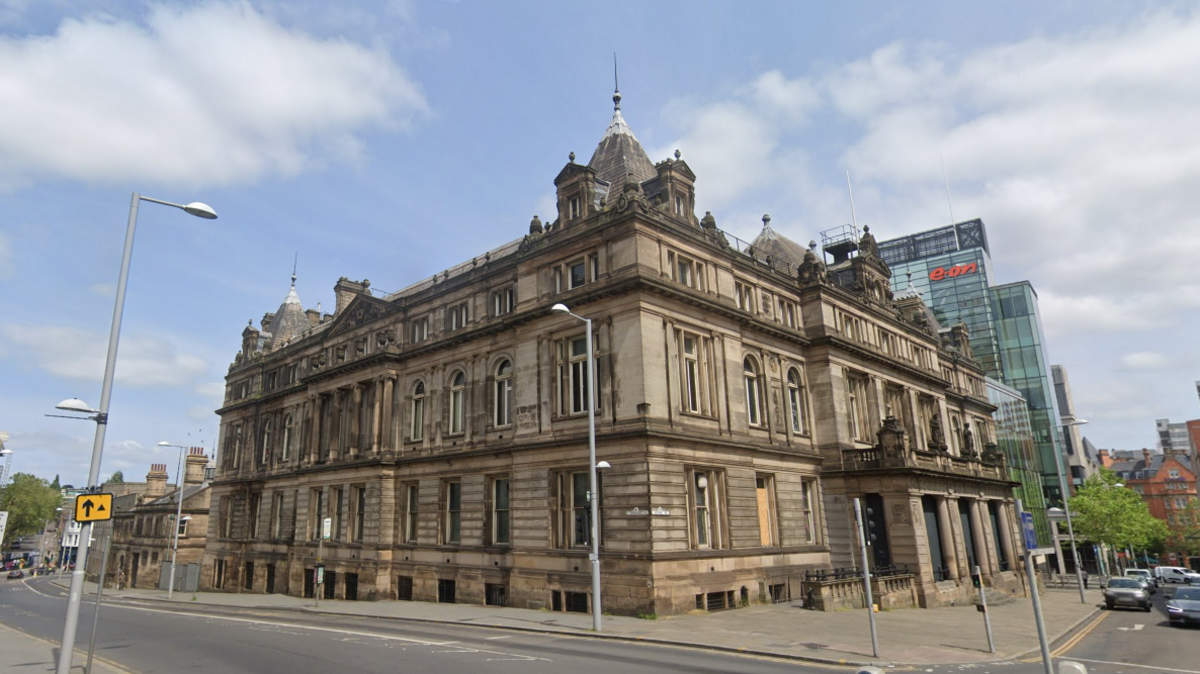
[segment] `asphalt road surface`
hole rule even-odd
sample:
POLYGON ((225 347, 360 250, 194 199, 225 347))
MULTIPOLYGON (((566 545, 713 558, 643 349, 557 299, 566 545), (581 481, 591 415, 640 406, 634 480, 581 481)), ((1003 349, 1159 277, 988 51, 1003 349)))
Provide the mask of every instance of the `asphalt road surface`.
MULTIPOLYGON (((1086 622, 1071 634, 1051 646, 1052 662, 1057 673, 1058 664, 1064 660, 1078 662, 1086 666, 1089 674, 1200 674, 1200 628, 1171 627, 1164 604, 1175 586, 1167 586, 1153 596, 1154 609, 1149 613, 1133 609, 1104 610, 1093 620, 1086 622)), ((1039 653, 1019 661, 931 667, 923 671, 940 674, 1044 674, 1044 665, 1039 653)))
MULTIPOLYGON (((591 674, 672 672, 769 674, 844 671, 848 669, 707 652, 699 650, 468 627, 289 612, 167 605, 157 602, 114 601, 103 604, 95 655, 140 674, 203 672, 229 674, 393 674, 397 672, 494 674, 591 674)), ((56 643, 61 637, 66 605, 65 590, 42 578, 23 581, 0 581, 0 619, 4 624, 56 643)), ((93 598, 84 596, 76 647, 86 650, 92 622, 93 598)))

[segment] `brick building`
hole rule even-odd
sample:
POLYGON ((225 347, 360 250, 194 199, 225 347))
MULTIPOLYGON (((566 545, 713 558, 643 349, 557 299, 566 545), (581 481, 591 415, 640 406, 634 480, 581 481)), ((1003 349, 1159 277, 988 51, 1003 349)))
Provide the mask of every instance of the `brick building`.
POLYGON ((873 237, 864 231, 832 265, 765 226, 750 245, 720 231, 713 215, 695 216, 695 176, 680 155, 652 164, 621 115, 618 94, 611 122, 587 165, 569 161, 555 179, 558 215, 546 225, 535 215, 526 235, 395 293, 377 295, 366 281, 338 280, 333 315, 303 309, 294 285, 278 310, 242 331, 242 348, 229 368, 202 587, 311 596, 318 553, 326 567, 324 596, 349 599, 411 599, 589 611, 588 383, 583 323, 549 310, 557 302, 594 321, 597 458, 610 466, 601 472, 599 537, 605 612, 670 614, 800 594, 806 573, 857 564, 851 498, 864 498, 873 535, 871 565, 899 576, 896 605, 939 605, 971 597, 968 567, 979 563, 989 585, 1021 591, 1012 490, 995 437, 982 371, 971 356, 965 327, 942 331, 916 292, 894 295, 873 237), (324 519, 331 521, 330 540, 320 543, 324 519))

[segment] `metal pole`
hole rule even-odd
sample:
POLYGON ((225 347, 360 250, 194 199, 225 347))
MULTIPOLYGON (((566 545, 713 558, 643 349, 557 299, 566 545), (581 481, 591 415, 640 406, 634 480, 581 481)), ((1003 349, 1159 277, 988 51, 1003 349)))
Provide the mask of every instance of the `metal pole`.
POLYGON ((587 365, 589 466, 590 492, 589 496, 591 519, 590 535, 592 547, 590 556, 592 595, 592 615, 593 629, 597 632, 601 631, 601 584, 600 580, 598 524, 599 500, 596 451, 595 410, 595 371, 592 326, 592 319, 584 319, 586 334, 587 365))
POLYGON ((172 598, 176 569, 176 564, 179 536, 179 532, 184 488, 182 476, 182 468, 185 447, 180 446, 179 462, 177 468, 177 481, 178 485, 177 500, 177 511, 174 523, 174 539, 171 562, 171 568, 168 586, 168 599, 172 598))
POLYGON ((856 497, 854 501, 855 518, 858 528, 858 536, 862 553, 864 586, 872 640, 873 656, 878 659, 879 653, 876 626, 874 615, 874 608, 872 592, 870 581, 870 571, 863 525, 860 499, 856 497))
MULTIPOLYGON (((1046 635, 1041 605, 1034 568, 1033 555, 1028 545, 1024 545, 1024 560, 1030 592, 1031 599, 1044 668, 1045 674, 1054 674, 1048 641, 1046 635)), ((1024 512, 1022 502, 1018 499, 1016 503, 1018 513, 1024 512)))
MULTIPOLYGON (((98 484, 101 460, 106 430, 128 277, 135 232, 140 195, 133 192, 118 282, 99 407, 94 418, 96 429, 87 483, 89 490, 98 484)), ((85 522, 83 529, 75 567, 71 577, 66 618, 60 648, 60 656, 57 665, 57 674, 70 674, 83 587, 88 547, 82 543, 90 540, 92 525, 85 522)))
POLYGON ((324 518, 322 518, 318 526, 320 527, 318 549, 316 563, 314 567, 314 608, 319 607, 320 594, 323 589, 323 573, 320 568, 322 560, 324 535, 324 518), (318 579, 321 581, 319 584, 318 579))
POLYGON ((103 591, 106 575, 107 562, 110 554, 112 540, 114 531, 110 530, 105 544, 98 583, 91 633, 85 670, 85 674, 91 674, 96 633, 99 619, 103 591))
POLYGON ((985 627, 989 648, 989 653, 996 653, 990 621, 990 617, 987 605, 985 588, 983 585, 980 566, 976 565, 973 570, 973 574, 978 578, 980 583, 979 587, 980 607, 984 617, 985 627))
POLYGON ((1076 544, 1069 504, 1069 491, 1065 476, 1061 453, 1056 446, 1054 450, 1063 506, 1075 569, 1080 599, 1081 603, 1087 604, 1082 574, 1082 570, 1076 544))

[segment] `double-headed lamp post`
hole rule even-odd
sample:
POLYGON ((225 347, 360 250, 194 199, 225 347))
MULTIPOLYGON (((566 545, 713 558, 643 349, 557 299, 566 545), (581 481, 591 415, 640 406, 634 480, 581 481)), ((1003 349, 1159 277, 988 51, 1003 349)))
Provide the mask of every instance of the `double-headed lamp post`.
MULTIPOLYGON (((206 204, 198 202, 179 204, 146 197, 134 192, 132 196, 117 287, 114 311, 111 326, 99 409, 92 409, 78 399, 72 399, 59 404, 58 409, 85 414, 85 418, 97 422, 87 484, 90 491, 98 486, 100 468, 118 347, 119 337, 138 212, 140 201, 146 201, 178 208, 192 215, 207 219, 217 219, 217 213, 206 204)), ((67 611, 56 674, 70 674, 84 581, 84 571, 93 525, 85 522, 69 590, 67 611)))
POLYGON ((162 447, 174 447, 180 449, 177 470, 177 512, 174 519, 174 530, 170 574, 168 584, 168 599, 172 598, 176 571, 176 564, 179 536, 179 530, 182 519, 182 505, 184 494, 184 484, 182 471, 185 446, 175 445, 162 440, 157 446, 162 447))
MULTIPOLYGON (((1052 519, 1064 519, 1067 524, 1068 532, 1081 603, 1087 604, 1081 564, 1078 554, 1069 505, 1069 489, 1064 470, 1061 452, 1056 448, 1054 452, 1063 507, 1060 515, 1055 507, 1047 510, 1047 518, 1052 519)), ((1088 420, 1075 419, 1062 425, 1064 429, 1071 426, 1077 426, 1087 424, 1088 420)))
MULTIPOLYGON (((590 518, 589 537, 591 544, 590 562, 592 590, 592 615, 593 629, 597 632, 601 631, 601 595, 598 528, 599 502, 598 484, 596 455, 595 400, 594 390, 595 374, 592 326, 592 320, 572 313, 566 305, 559 303, 550 308, 552 312, 568 315, 585 323, 586 337, 588 417, 589 471, 589 488, 590 518)), ((609 467, 606 461, 603 467, 609 467)))

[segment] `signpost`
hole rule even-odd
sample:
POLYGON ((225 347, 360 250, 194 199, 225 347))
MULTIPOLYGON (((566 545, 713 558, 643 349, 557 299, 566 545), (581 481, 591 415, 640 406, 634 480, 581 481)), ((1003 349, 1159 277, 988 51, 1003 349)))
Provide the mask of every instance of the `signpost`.
POLYGON ((9 513, 6 511, 0 511, 0 541, 3 541, 6 530, 6 526, 9 513))
POLYGON ((321 535, 319 539, 316 563, 314 569, 314 607, 319 606, 319 599, 323 591, 324 577, 324 565, 322 562, 324 541, 331 539, 332 527, 332 517, 325 517, 322 522, 321 535))
POLYGON ((87 522, 106 521, 112 518, 112 509, 113 493, 98 493, 96 494, 82 494, 76 497, 75 510, 75 521, 82 523, 87 522))
POLYGON ((1032 513, 1025 512, 1021 502, 1018 498, 1016 505, 1021 521, 1024 538, 1024 563, 1026 570, 1027 579, 1041 651, 1045 674, 1054 674, 1050 651, 1044 624, 1033 559, 1033 552, 1037 547, 1037 537, 1032 513))

